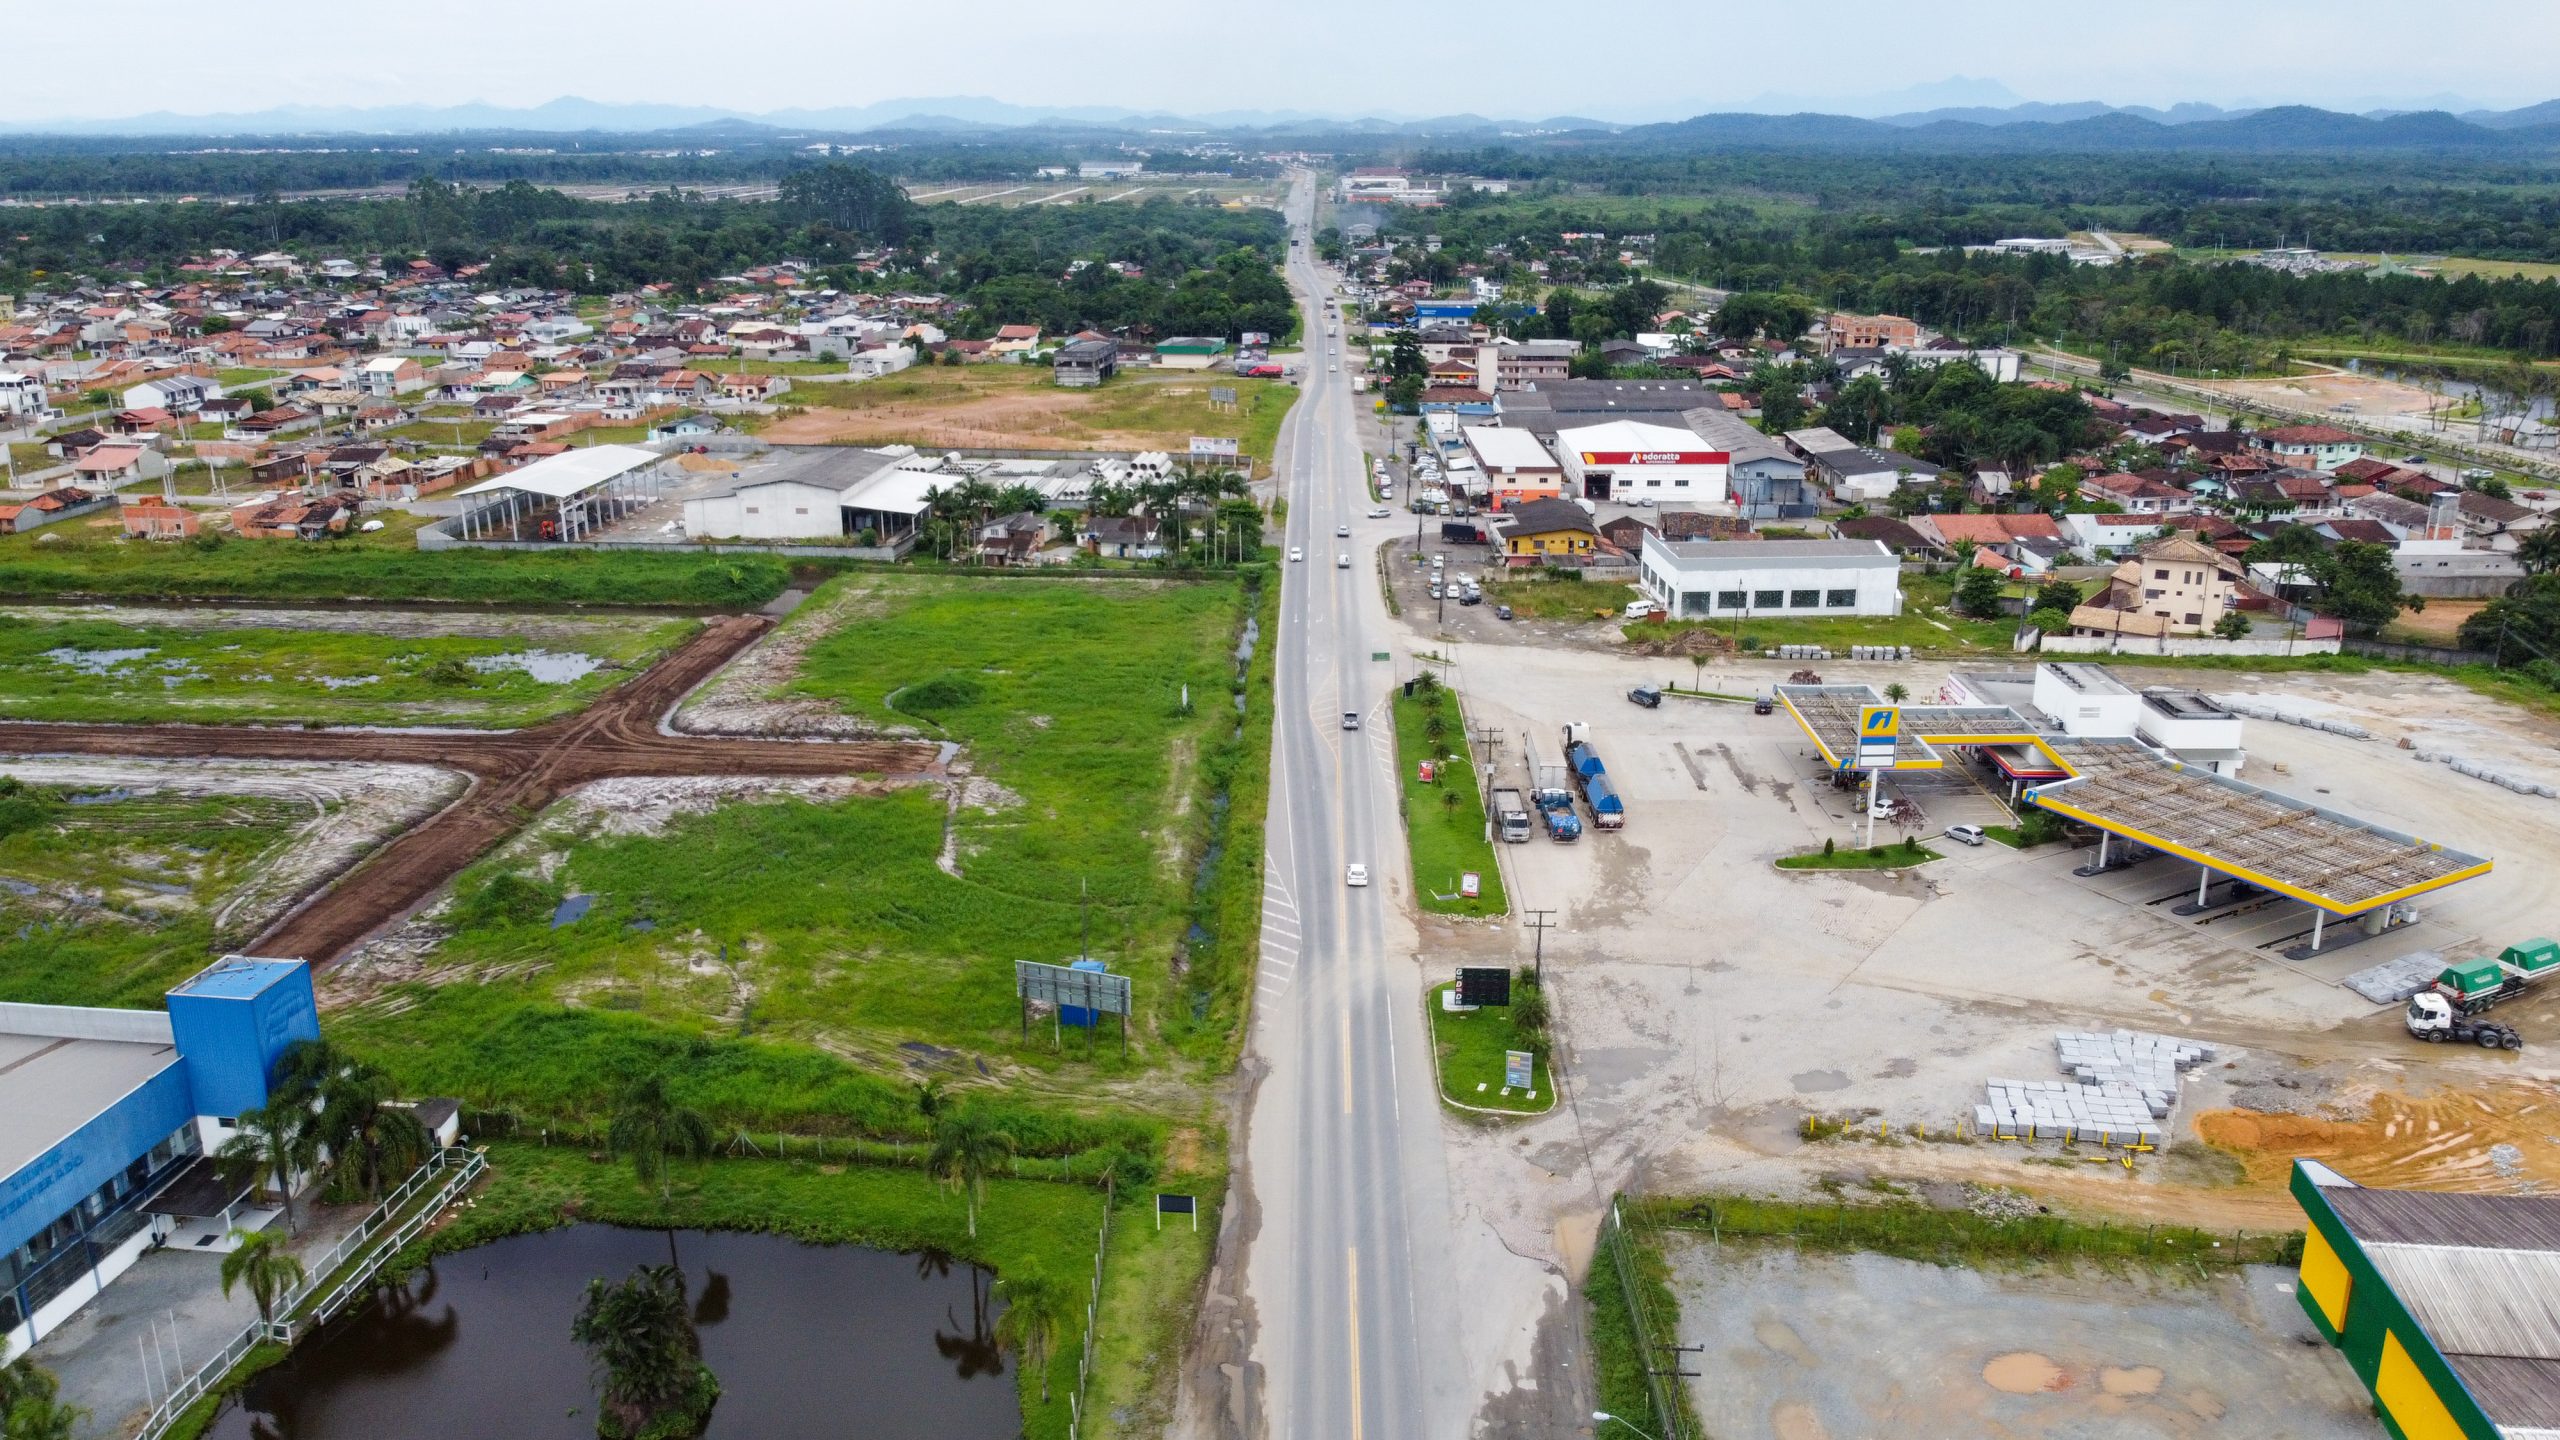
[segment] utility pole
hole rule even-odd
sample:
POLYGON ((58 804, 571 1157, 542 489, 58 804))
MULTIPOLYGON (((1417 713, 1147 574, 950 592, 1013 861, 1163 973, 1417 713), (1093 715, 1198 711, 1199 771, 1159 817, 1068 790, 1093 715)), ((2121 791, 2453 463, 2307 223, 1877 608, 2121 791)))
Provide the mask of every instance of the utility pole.
POLYGON ((1523 911, 1527 918, 1525 923, 1536 932, 1535 951, 1533 958, 1533 972, 1539 984, 1543 987, 1543 936, 1546 930, 1553 927, 1552 916, 1555 912, 1551 909, 1531 909, 1523 911))
POLYGON ((1493 774, 1493 754, 1501 739, 1500 730, 1480 727, 1474 738, 1476 742, 1484 747, 1484 757, 1479 768, 1482 773, 1484 799, 1489 803, 1493 774))

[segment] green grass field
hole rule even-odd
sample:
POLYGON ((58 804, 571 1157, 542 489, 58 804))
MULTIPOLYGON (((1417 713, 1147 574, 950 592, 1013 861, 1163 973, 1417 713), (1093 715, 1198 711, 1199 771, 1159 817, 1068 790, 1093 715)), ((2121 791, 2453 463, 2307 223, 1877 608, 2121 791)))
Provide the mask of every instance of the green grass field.
POLYGON ((1516 616, 1525 619, 1553 619, 1579 622, 1617 616, 1639 593, 1633 584, 1581 581, 1532 580, 1528 581, 1494 581, 1483 586, 1487 605, 1510 605, 1516 616))
POLYGON ((226 537, 177 542, 126 542, 113 530, 69 522, 28 535, 0 536, 0 596, 202 599, 220 598, 421 600, 473 603, 612 604, 748 609, 770 601, 792 578, 788 562, 772 556, 695 554, 641 555, 587 551, 511 552, 474 550, 422 553, 415 548, 416 516, 385 511, 385 530, 316 542, 254 540, 226 537))
POLYGON ((1436 712, 1421 695, 1396 695, 1393 702, 1402 807, 1419 907, 1438 914, 1498 915, 1507 913, 1507 900, 1492 844, 1487 838, 1483 799, 1472 763, 1465 755, 1463 716, 1453 694, 1441 688, 1436 712), (1479 895, 1473 900, 1460 896, 1460 876, 1469 870, 1479 875, 1479 895), (1419 779, 1419 764, 1428 758, 1439 762, 1433 783, 1419 779), (1444 729, 1436 739, 1428 727, 1436 713, 1444 729))
POLYGON ((1435 1043, 1441 1094, 1450 1101, 1473 1107, 1524 1113, 1541 1113, 1554 1107, 1555 1095, 1544 1046, 1512 1024, 1508 1007, 1483 1007, 1470 1012, 1452 1012, 1444 1008, 1441 997, 1455 986, 1446 982, 1428 991, 1424 998, 1435 1043), (1517 1049, 1533 1053, 1532 1084, 1526 1092, 1506 1085, 1507 1053, 1517 1049))
POLYGON ((223 945, 248 939, 216 923, 217 908, 266 856, 313 817, 309 803, 256 797, 187 798, 157 795, 110 798, 102 792, 79 792, 0 779, 0 1001, 158 1008, 164 990, 209 963, 223 945))
POLYGON ((400 636, 323 629, 138 627, 98 620, 32 621, 22 613, 0 624, 0 719, 136 723, 320 723, 346 725, 454 725, 493 729, 525 725, 584 706, 694 632, 692 620, 600 619, 579 627, 586 638, 574 648, 494 637, 400 636), (534 652, 599 662, 587 675, 557 683, 535 678, 509 659, 534 652))
MULTIPOLYGON (((913 1123, 900 1074, 920 1052, 987 1057, 991 1079, 1050 1088, 1110 1082, 1230 1047, 1252 949, 1192 923, 1229 924, 1195 884, 1202 856, 1260 828, 1260 753, 1246 755, 1230 688, 1241 583, 976 579, 868 572, 836 582, 865 591, 841 626, 813 640, 790 693, 959 744, 992 806, 963 805, 951 818, 951 874, 943 868, 946 800, 927 787, 821 804, 796 800, 737 804, 675 820, 662 835, 595 835, 570 841, 534 902, 511 910, 473 902, 483 887, 532 863, 503 854, 466 871, 439 969, 506 975, 483 984, 403 988, 342 1018, 339 1031, 414 1085, 555 1114, 581 1114, 613 1053, 699 1046, 718 1061, 688 1069, 702 1104, 758 1122, 898 1130, 913 1123), (1020 1033, 1012 961, 1072 961, 1089 916, 1092 952, 1135 980, 1139 1006, 1126 1062, 1111 1031, 1055 1049, 1049 1032, 1020 1033), (586 917, 554 930, 546 897, 566 890, 598 897, 586 917)), ((824 593, 800 614, 828 624, 833 596, 824 593)))

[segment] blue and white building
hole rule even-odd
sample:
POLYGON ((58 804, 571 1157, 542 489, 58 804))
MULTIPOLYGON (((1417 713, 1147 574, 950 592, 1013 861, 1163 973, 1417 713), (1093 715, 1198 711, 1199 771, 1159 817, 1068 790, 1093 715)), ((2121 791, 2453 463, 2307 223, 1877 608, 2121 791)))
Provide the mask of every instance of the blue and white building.
POLYGON ((230 1217, 246 1188, 222 1184, 211 1157, 234 1133, 237 1116, 266 1103, 278 1059, 288 1046, 320 1035, 311 976, 304 961, 227 957, 170 991, 161 1012, 0 1003, 0 1363, 16 1356, 69 1317, 185 1221, 230 1217))

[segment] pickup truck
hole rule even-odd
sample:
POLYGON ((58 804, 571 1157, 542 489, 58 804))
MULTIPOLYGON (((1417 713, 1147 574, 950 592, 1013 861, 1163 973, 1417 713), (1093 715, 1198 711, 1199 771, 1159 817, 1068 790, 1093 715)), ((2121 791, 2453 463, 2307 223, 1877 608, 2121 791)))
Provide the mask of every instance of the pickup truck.
POLYGON ((1581 822, 1569 807, 1543 810, 1542 814, 1549 838, 1553 841, 1561 843, 1570 843, 1579 839, 1582 832, 1581 822))

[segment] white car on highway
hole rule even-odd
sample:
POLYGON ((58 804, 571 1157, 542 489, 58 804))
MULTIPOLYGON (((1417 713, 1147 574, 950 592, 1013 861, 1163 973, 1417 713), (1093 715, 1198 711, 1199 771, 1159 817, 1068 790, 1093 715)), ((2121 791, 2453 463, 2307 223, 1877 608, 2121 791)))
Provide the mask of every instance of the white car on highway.
POLYGON ((1386 506, 1375 506, 1368 511, 1368 519, 1382 519, 1389 518, 1391 512, 1386 506))
POLYGON ((1350 568, 1351 558, 1347 552, 1338 554, 1337 559, 1337 568, 1350 568))
POLYGON ((1347 523, 1338 523, 1336 530, 1337 537, 1348 537, 1351 533, 1350 528, 1347 523))
POLYGON ((1346 866, 1346 884, 1351 887, 1367 887, 1369 883, 1369 873, 1366 864, 1353 861, 1346 866))
POLYGON ((1288 559, 1292 562, 1303 562, 1303 548, 1294 546, 1289 549, 1288 559))

